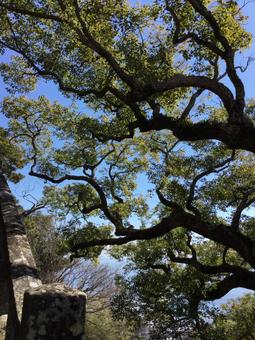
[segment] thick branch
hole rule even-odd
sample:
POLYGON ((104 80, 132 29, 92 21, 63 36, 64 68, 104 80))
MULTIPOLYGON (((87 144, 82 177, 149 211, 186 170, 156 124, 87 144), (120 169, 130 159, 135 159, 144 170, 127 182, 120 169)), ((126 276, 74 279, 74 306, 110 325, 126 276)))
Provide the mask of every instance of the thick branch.
POLYGON ((209 78, 204 76, 192 76, 180 74, 176 74, 167 80, 150 83, 147 84, 135 92, 134 91, 130 93, 130 99, 134 101, 143 101, 153 95, 163 93, 170 90, 184 87, 196 87, 201 89, 208 90, 216 94, 222 101, 227 111, 231 113, 234 103, 234 99, 233 95, 229 89, 223 84, 214 79, 209 78))
POLYGON ((81 249, 87 248, 99 245, 103 246, 110 245, 121 245, 136 240, 146 240, 160 237, 172 230, 178 227, 183 227, 213 241, 225 246, 233 249, 238 252, 240 256, 253 267, 255 267, 255 242, 246 236, 237 231, 233 231, 230 227, 223 224, 210 223, 197 218, 197 217, 179 208, 178 210, 174 210, 169 216, 164 218, 156 225, 146 229, 134 229, 131 234, 121 238, 99 239, 78 243, 70 250, 75 252, 81 249))
MULTIPOLYGON (((91 185, 94 188, 98 195, 100 199, 101 203, 96 206, 97 209, 101 208, 101 209, 107 218, 113 223, 116 228, 116 235, 130 234, 133 231, 124 227, 123 228, 122 222, 118 217, 113 215, 109 209, 106 197, 104 192, 100 185, 96 182, 96 180, 91 177, 87 176, 69 175, 65 175, 57 179, 54 178, 45 174, 38 173, 34 172, 33 168, 35 167, 36 163, 36 159, 35 157, 35 162, 31 168, 29 175, 39 178, 43 179, 52 183, 58 184, 63 182, 66 181, 84 181, 91 185)), ((86 213, 87 209, 85 206, 84 210, 86 213)), ((94 210, 94 206, 91 211, 88 212, 90 212, 94 210)))
POLYGON ((166 199, 163 195, 159 189, 156 189, 156 192, 159 199, 162 204, 170 208, 175 209, 181 209, 181 208, 177 203, 166 199))
POLYGON ((88 46, 96 52, 102 57, 106 60, 116 73, 123 81, 131 87, 132 87, 136 86, 136 82, 134 78, 129 75, 121 68, 119 64, 111 53, 91 35, 87 27, 85 22, 82 17, 81 17, 79 8, 78 3, 76 0, 73 1, 75 9, 76 15, 76 16, 82 28, 82 31, 84 35, 85 39, 82 39, 82 42, 87 46, 88 46))
POLYGON ((190 113, 194 106, 198 97, 203 93, 204 89, 200 89, 198 90, 191 96, 187 106, 186 107, 183 111, 181 115, 180 119, 186 119, 190 113))
POLYGON ((214 265, 205 265, 200 262, 193 256, 189 258, 175 256, 174 253, 169 250, 168 253, 169 257, 172 262, 190 265, 191 266, 195 268, 199 271, 204 274, 216 275, 217 274, 229 273, 239 275, 244 275, 249 272, 249 271, 241 267, 236 265, 232 265, 225 263, 224 263, 220 265, 212 266, 214 265))
POLYGON ((201 39, 198 35, 193 32, 190 32, 186 34, 182 35, 180 35, 181 27, 181 23, 173 7, 170 6, 168 1, 166 0, 166 8, 172 16, 175 26, 175 30, 173 36, 173 42, 176 46, 177 45, 190 39, 194 41, 199 45, 206 47, 216 54, 223 57, 225 53, 221 50, 214 44, 212 42, 201 39))
POLYGON ((54 14, 47 13, 45 12, 28 9, 26 8, 18 7, 8 4, 1 2, 0 7, 4 8, 11 12, 22 14, 37 18, 42 19, 46 19, 55 21, 59 22, 63 22, 63 19, 58 16, 54 14))
POLYGON ((233 215, 231 225, 234 230, 237 230, 239 227, 241 217, 243 210, 247 208, 253 203, 254 203, 255 199, 255 198, 249 199, 249 193, 246 193, 243 198, 240 202, 235 211, 233 215))
POLYGON ((248 289, 255 290, 255 273, 246 271, 247 272, 240 273, 237 275, 232 275, 228 276, 224 279, 221 281, 217 283, 216 287, 205 292, 203 299, 209 301, 222 298, 224 296, 230 291, 235 288, 240 288, 240 287, 248 289))
POLYGON ((154 130, 158 131, 168 129, 172 131, 175 137, 183 141, 193 141, 213 139, 221 141, 231 149, 243 149, 255 153, 255 128, 253 123, 247 119, 247 123, 235 124, 205 121, 194 123, 185 123, 185 122, 161 115, 156 119, 152 119, 143 124, 137 123, 133 124, 133 128, 138 127, 141 132, 153 131, 154 130))
POLYGON ((213 15, 212 12, 207 9, 200 0, 188 0, 189 2, 197 13, 200 13, 202 17, 204 17, 211 27, 214 33, 215 38, 220 42, 225 49, 227 51, 231 50, 231 47, 228 41, 224 35, 221 31, 220 27, 213 15))

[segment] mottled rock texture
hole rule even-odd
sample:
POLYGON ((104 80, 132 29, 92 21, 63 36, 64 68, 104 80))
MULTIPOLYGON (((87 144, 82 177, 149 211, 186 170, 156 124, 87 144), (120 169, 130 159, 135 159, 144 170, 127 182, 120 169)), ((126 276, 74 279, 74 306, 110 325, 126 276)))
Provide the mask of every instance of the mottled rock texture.
POLYGON ((86 295, 80 291, 69 288, 59 284, 48 284, 37 288, 31 289, 25 292, 22 319, 20 340, 81 340, 85 339, 84 333, 85 317, 85 311, 86 295))
MULTIPOLYGON (((15 199, 12 194, 9 188, 6 180, 3 174, 0 174, 0 198, 1 218, 0 225, 1 229, 0 234, 0 245, 3 249, 0 255, 0 269, 3 276, 1 274, 0 285, 4 292, 0 301, 0 307, 1 315, 8 314, 8 319, 6 329, 6 339, 11 340, 16 339, 21 317, 24 293, 27 289, 41 285, 38 275, 35 263, 26 235, 24 226, 21 220, 19 212, 17 208, 15 199)), ((2 331, 4 326, 2 322, 2 331)))
POLYGON ((1 213, 1 209, 0 211, 0 340, 3 340, 5 336, 6 327, 7 321, 7 317, 9 305, 9 288, 10 278, 8 269, 9 267, 9 262, 7 244, 5 232, 3 219, 1 213))

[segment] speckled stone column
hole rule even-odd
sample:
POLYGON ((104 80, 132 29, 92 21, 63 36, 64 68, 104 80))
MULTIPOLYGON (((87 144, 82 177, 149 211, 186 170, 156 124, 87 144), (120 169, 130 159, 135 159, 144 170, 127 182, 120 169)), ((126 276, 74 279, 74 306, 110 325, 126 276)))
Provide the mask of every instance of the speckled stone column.
POLYGON ((37 288, 32 288, 25 292, 22 317, 20 340, 85 340, 85 316, 86 296, 84 292, 69 288, 61 284, 47 284, 37 288))
POLYGON ((1 290, 0 307, 0 338, 5 336, 5 340, 84 340, 85 315, 86 301, 86 295, 80 291, 69 288, 59 284, 42 285, 38 275, 34 259, 26 235, 24 226, 20 218, 16 205, 15 199, 12 195, 4 176, 0 173, 0 274, 0 286, 1 290))
POLYGON ((4 175, 0 172, 0 204, 2 220, 1 227, 1 241, 6 248, 7 253, 4 259, 2 254, 0 259, 3 259, 1 271, 3 274, 3 268, 6 272, 6 275, 1 275, 0 280, 2 281, 0 286, 7 286, 8 292, 3 292, 3 294, 8 294, 8 301, 1 301, 0 311, 3 307, 5 302, 8 304, 8 315, 6 331, 6 340, 17 340, 17 333, 20 325, 24 292, 28 289, 41 285, 38 275, 34 259, 26 235, 24 226, 22 222, 17 208, 15 199, 10 190, 4 175))
POLYGON ((9 301, 10 283, 11 281, 8 269, 10 265, 9 261, 7 243, 4 225, 2 215, 0 209, 0 340, 4 340, 5 336, 5 332, 7 323, 7 318, 9 306, 9 301))

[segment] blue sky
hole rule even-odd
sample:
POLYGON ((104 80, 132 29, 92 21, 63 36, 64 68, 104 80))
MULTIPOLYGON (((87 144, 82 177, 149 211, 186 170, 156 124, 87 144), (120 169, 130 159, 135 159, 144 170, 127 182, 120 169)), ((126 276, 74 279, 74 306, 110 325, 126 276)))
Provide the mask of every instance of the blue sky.
MULTIPOLYGON (((27 208, 31 205, 22 198, 25 193, 30 193, 39 198, 41 194, 43 185, 43 181, 35 178, 26 176, 29 169, 25 168, 23 172, 26 177, 19 183, 11 186, 12 192, 25 208, 27 208)), ((58 100, 63 105, 71 105, 71 100, 63 96, 58 90, 57 86, 51 82, 40 81, 36 90, 28 96, 35 98, 39 95, 45 95, 51 100, 58 100)), ((246 97, 250 98, 254 96, 255 82, 255 60, 249 67, 246 73, 242 74, 241 75, 246 88, 246 97)), ((250 2, 244 9, 245 15, 254 14, 249 18, 246 29, 255 35, 255 25, 254 21, 255 11, 255 2, 250 2)), ((255 43, 253 42, 252 48, 237 56, 238 64, 245 65, 248 57, 253 56, 255 57, 255 43)), ((221 302, 240 294, 244 290, 234 290, 219 301, 221 302)), ((0 79, 0 101, 8 94, 5 89, 2 79, 0 79)), ((79 110, 86 110, 86 113, 90 111, 81 101, 79 104, 79 110)), ((0 113, 0 126, 6 126, 6 120, 0 113)), ((9 56, 3 56, 1 61, 5 61, 9 56)), ((141 1, 145 3, 149 1, 141 1)))

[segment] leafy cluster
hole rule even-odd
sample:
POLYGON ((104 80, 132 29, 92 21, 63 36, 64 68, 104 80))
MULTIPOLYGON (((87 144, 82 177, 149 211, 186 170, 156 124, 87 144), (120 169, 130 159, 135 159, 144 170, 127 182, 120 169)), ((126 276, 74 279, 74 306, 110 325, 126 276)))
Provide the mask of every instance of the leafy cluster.
POLYGON ((12 140, 11 136, 8 130, 0 127, 0 160, 1 158, 0 165, 0 171, 8 177, 12 181, 16 183, 22 178, 21 174, 16 171, 24 167, 26 160, 22 148, 16 142, 12 140))

